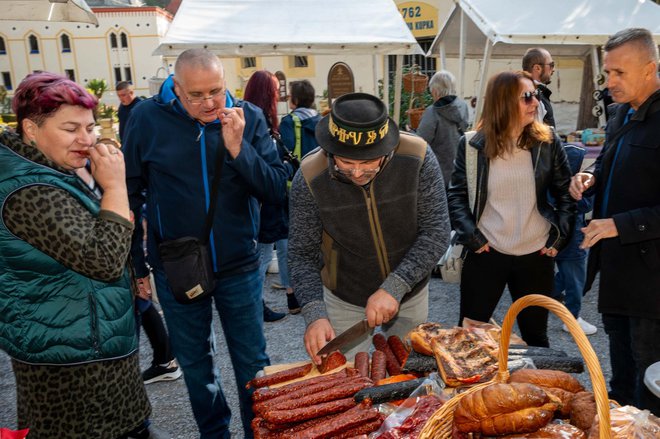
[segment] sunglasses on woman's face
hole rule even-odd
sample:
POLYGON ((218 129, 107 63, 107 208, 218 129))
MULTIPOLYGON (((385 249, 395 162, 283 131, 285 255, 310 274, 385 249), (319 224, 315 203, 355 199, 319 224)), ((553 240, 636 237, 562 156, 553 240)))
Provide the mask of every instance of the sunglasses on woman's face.
POLYGON ((539 92, 536 88, 534 91, 530 91, 524 92, 520 98, 524 100, 525 104, 529 104, 528 105, 532 103, 534 99, 539 99, 539 92))

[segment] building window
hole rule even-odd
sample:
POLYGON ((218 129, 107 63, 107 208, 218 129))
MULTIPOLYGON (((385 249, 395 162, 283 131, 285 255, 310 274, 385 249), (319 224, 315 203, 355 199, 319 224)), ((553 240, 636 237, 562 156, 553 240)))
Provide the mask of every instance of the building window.
POLYGON ((11 90, 13 89, 10 72, 2 72, 2 77, 4 85, 7 90, 11 90))
POLYGON ((243 69, 256 68, 256 57, 245 57, 241 59, 242 67, 243 69))
POLYGON ((117 40, 117 35, 114 33, 110 33, 110 45, 112 49, 116 49, 118 47, 117 40))
POLYGON ((72 81, 76 82, 75 81, 75 71, 72 69, 65 69, 65 76, 72 81))
POLYGON ((70 39, 68 35, 64 34, 60 36, 61 47, 62 45, 62 51, 63 53, 67 53, 71 52, 71 50, 70 39))
POLYGON ((5 41, 3 37, 0 37, 0 54, 6 54, 6 50, 5 41))
POLYGON ((127 34, 123 32, 120 35, 121 43, 121 47, 124 48, 128 48, 127 34))
POLYGON ((298 68, 307 68, 308 66, 308 60, 307 56, 294 56, 294 58, 293 67, 298 68))
POLYGON ((115 84, 122 81, 121 71, 121 68, 119 67, 114 67, 115 84))
POLYGON ((29 41, 30 51, 31 54, 38 54, 39 52, 39 45, 37 37, 34 35, 30 35, 28 38, 29 41))
POLYGON ((132 75, 131 68, 129 67, 124 67, 124 76, 123 80, 126 81, 132 82, 132 75))

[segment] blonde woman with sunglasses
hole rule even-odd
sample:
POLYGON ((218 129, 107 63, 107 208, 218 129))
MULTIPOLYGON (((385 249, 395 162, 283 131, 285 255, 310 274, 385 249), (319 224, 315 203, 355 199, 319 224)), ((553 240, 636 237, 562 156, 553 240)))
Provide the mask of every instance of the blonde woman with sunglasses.
MULTIPOLYGON (((448 194, 448 200, 452 225, 457 233, 459 242, 468 248, 461 280, 461 300, 459 323, 465 317, 488 322, 507 285, 513 300, 532 293, 551 295, 553 287, 554 257, 566 245, 573 223, 575 204, 568 192, 571 174, 566 155, 559 139, 549 127, 537 121, 538 93, 530 75, 525 72, 503 72, 491 78, 487 87, 482 115, 475 134, 467 146, 464 137, 460 141, 448 194), (466 148, 477 149, 476 200, 474 211, 469 207, 467 175, 475 171, 466 170, 466 148), (554 207, 549 203, 548 194, 554 199, 554 207)), ((540 308, 531 308, 519 313, 518 322, 522 337, 529 345, 548 346, 547 329, 547 311, 540 308)))

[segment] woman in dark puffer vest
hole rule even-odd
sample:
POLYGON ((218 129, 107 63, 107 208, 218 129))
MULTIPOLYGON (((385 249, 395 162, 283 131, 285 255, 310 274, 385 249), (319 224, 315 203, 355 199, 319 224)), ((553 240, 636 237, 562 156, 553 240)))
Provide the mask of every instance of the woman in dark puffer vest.
POLYGON ((95 143, 93 110, 98 101, 78 84, 58 75, 43 72, 28 75, 17 88, 12 104, 18 120, 17 134, 8 131, 0 135, 0 319, 0 347, 10 355, 16 379, 18 428, 30 428, 29 438, 92 438, 142 437, 137 432, 149 435, 143 425, 151 410, 139 371, 132 290, 127 261, 133 227, 126 192, 123 154, 113 146, 95 143), (92 175, 104 191, 100 198, 75 174, 89 159, 92 164, 92 175))

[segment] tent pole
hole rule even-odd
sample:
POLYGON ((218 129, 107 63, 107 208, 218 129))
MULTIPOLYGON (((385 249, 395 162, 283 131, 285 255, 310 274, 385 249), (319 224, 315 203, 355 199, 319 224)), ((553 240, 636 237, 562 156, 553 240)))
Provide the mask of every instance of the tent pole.
POLYGON ((466 42, 466 36, 465 15, 463 10, 461 7, 460 12, 460 35, 459 58, 459 96, 464 97, 465 71, 465 64, 466 42))
POLYGON ((439 45, 440 65, 440 69, 442 70, 446 70, 447 66, 446 55, 446 51, 444 41, 441 41, 439 45))
POLYGON ((403 55, 396 55, 396 62, 394 92, 394 101, 393 118, 395 122, 399 125, 401 110, 401 103, 402 81, 402 73, 403 55))
POLYGON ((389 106, 389 59, 388 55, 384 54, 385 55, 381 55, 382 59, 383 71, 383 101, 388 108, 388 112, 390 111, 389 106))
POLYGON ((378 96, 378 65, 379 67, 378 59, 378 55, 374 54, 372 56, 372 61, 373 83, 373 94, 374 96, 378 96))
MULTIPOLYGON (((598 55, 598 46, 591 46, 591 58, 593 74, 592 73, 592 78, 594 85, 594 90, 599 90, 600 84, 599 85, 596 79, 601 70, 598 55)), ((607 109, 603 104, 602 109, 603 110, 598 118, 599 123, 599 127, 604 127, 606 124, 606 114, 607 109)))
POLYGON ((475 114, 474 125, 476 125, 480 117, 481 112, 483 107, 483 98, 485 95, 485 91, 487 80, 486 80, 488 72, 490 58, 492 53, 492 46, 491 41, 487 38, 484 50, 484 54, 481 67, 481 72, 478 92, 477 97, 477 105, 475 110, 475 114))

